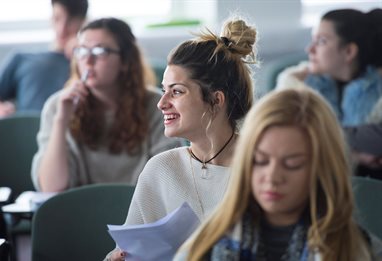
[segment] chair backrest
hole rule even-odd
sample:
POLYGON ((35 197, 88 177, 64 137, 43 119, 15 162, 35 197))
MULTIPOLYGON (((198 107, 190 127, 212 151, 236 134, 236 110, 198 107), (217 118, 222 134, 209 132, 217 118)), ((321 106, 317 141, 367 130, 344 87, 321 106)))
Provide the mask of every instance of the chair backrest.
POLYGON ((255 86, 262 88, 262 91, 264 94, 274 89, 276 85, 278 75, 285 69, 291 66, 297 65, 300 62, 308 59, 306 54, 303 51, 298 53, 292 53, 279 56, 268 63, 264 63, 263 73, 263 82, 262 86, 255 86))
POLYGON ((40 115, 36 113, 18 114, 6 118, 0 119, 0 185, 10 187, 14 196, 18 195, 22 192, 28 190, 35 190, 31 179, 31 164, 33 156, 37 150, 37 145, 36 136, 39 129, 40 119, 40 115))
POLYGON ((32 261, 44 261, 53 260, 57 261, 78 260, 103 260, 107 253, 115 248, 115 244, 107 231, 107 224, 122 224, 125 220, 134 190, 133 186, 121 184, 95 184, 72 189, 61 193, 49 199, 39 207, 33 217, 32 232, 32 261))
POLYGON ((378 237, 382 239, 382 209, 380 205, 382 201, 382 181, 380 180, 364 177, 360 177, 352 177, 352 183, 356 206, 356 219, 361 226, 371 232, 378 237))

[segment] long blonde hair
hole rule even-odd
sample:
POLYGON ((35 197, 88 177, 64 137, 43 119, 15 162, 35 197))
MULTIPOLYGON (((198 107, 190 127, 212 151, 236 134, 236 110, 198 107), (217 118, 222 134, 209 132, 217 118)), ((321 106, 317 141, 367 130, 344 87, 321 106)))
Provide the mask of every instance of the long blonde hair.
MULTIPOLYGON (((240 220, 244 213, 252 203, 256 203, 251 191, 251 183, 253 163, 253 153, 262 134, 271 126, 296 126, 305 130, 310 143, 311 167, 311 189, 309 197, 309 204, 311 219, 311 224, 308 231, 308 242, 310 251, 318 251, 324 260, 370 260, 370 251, 361 231, 352 218, 353 208, 353 199, 350 181, 350 171, 346 153, 346 147, 342 131, 333 112, 321 96, 309 89, 292 89, 275 91, 262 98, 250 111, 246 117, 233 160, 230 184, 223 200, 214 213, 190 239, 184 247, 189 250, 188 260, 201 260, 219 239, 236 223, 240 220)), ((259 218, 260 214, 259 210, 254 211, 255 218, 259 218)))

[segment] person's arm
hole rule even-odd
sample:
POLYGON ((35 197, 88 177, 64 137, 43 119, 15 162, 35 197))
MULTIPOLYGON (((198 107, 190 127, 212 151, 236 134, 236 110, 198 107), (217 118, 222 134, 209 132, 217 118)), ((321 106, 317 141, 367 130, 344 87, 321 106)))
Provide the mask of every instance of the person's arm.
POLYGON ((56 192, 65 190, 68 186, 69 182, 68 157, 67 152, 67 145, 65 137, 68 126, 68 122, 57 114, 53 117, 52 126, 50 137, 44 154, 42 157, 38 171, 38 180, 40 187, 42 191, 51 192, 56 192))
POLYGON ((107 255, 103 261, 124 261, 126 256, 127 256, 127 253, 117 248, 115 249, 109 253, 107 255))
POLYGON ((344 129, 346 137, 350 147, 354 151, 361 152, 369 154, 376 156, 382 157, 382 124, 368 124, 366 125, 361 125, 353 127, 345 127, 344 129))
POLYGON ((8 56, 2 64, 0 71, 0 117, 4 117, 9 116, 15 113, 16 107, 13 101, 16 98, 18 81, 17 82, 16 73, 21 56, 16 54, 17 55, 12 55, 8 56))
POLYGON ((308 74, 308 63, 306 62, 300 62, 298 65, 292 66, 285 69, 277 76, 276 86, 275 89, 295 88, 308 87, 304 82, 304 81, 308 74))
MULTIPOLYGON (((38 166, 34 168, 37 173, 37 183, 41 191, 52 192, 62 191, 68 188, 70 179, 69 172, 69 160, 68 145, 66 139, 66 134, 68 130, 70 121, 75 109, 74 98, 78 96, 80 100, 84 100, 89 93, 81 82, 77 82, 60 93, 56 100, 55 113, 50 115, 50 123, 48 124, 44 123, 45 117, 42 118, 41 129, 45 128, 45 132, 49 132, 49 137, 46 139, 43 151, 38 166)), ((43 114, 48 113, 43 111, 43 114)), ((39 133, 38 135, 44 136, 39 133)))
POLYGON ((361 125, 353 127, 345 127, 344 130, 348 143, 352 151, 352 157, 355 162, 362 165, 366 166, 370 168, 382 168, 382 125, 378 124, 369 124, 367 125, 361 125))
POLYGON ((7 101, 0 101, 0 118, 9 116, 15 113, 16 108, 13 102, 7 101))

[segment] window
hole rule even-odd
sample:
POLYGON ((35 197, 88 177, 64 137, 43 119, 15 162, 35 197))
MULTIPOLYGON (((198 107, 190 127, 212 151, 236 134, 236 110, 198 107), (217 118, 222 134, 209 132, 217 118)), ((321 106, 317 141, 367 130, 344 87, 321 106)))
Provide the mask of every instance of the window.
MULTIPOLYGON (((0 44, 9 43, 36 42, 46 42, 51 40, 53 36, 50 28, 51 4, 51 0, 14 0, 10 1, 2 0, 0 3, 0 44)), ((112 16, 131 21, 139 26, 142 21, 146 23, 152 23, 157 22, 161 19, 170 15, 172 0, 116 0, 89 0, 88 18, 91 19, 108 16, 112 16)))
POLYGON ((301 0, 302 8, 302 16, 301 21, 304 26, 311 27, 317 24, 323 14, 330 10, 342 8, 352 8, 357 9, 363 11, 368 11, 374 8, 382 8, 382 4, 381 0, 301 0))

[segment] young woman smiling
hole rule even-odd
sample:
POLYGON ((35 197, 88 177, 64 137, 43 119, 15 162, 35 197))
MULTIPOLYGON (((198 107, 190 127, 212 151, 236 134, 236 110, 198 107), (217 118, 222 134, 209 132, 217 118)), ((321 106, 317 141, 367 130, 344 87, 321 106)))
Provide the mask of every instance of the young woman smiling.
MULTIPOLYGON (((210 32, 203 33, 196 39, 183 42, 170 53, 162 84, 163 88, 163 95, 158 105, 164 116, 165 136, 170 137, 181 137, 190 141, 190 146, 174 149, 157 155, 148 162, 140 176, 127 217, 126 224, 133 225, 153 222, 163 217, 187 201, 200 220, 204 220, 213 210, 223 197, 226 190, 229 178, 229 169, 237 136, 238 126, 238 121, 243 118, 251 106, 253 101, 252 79, 248 63, 255 63, 254 47, 257 34, 256 30, 241 19, 235 19, 226 22, 220 37, 210 32)), ((109 260, 124 260, 125 252, 117 249, 108 255, 109 260)))

